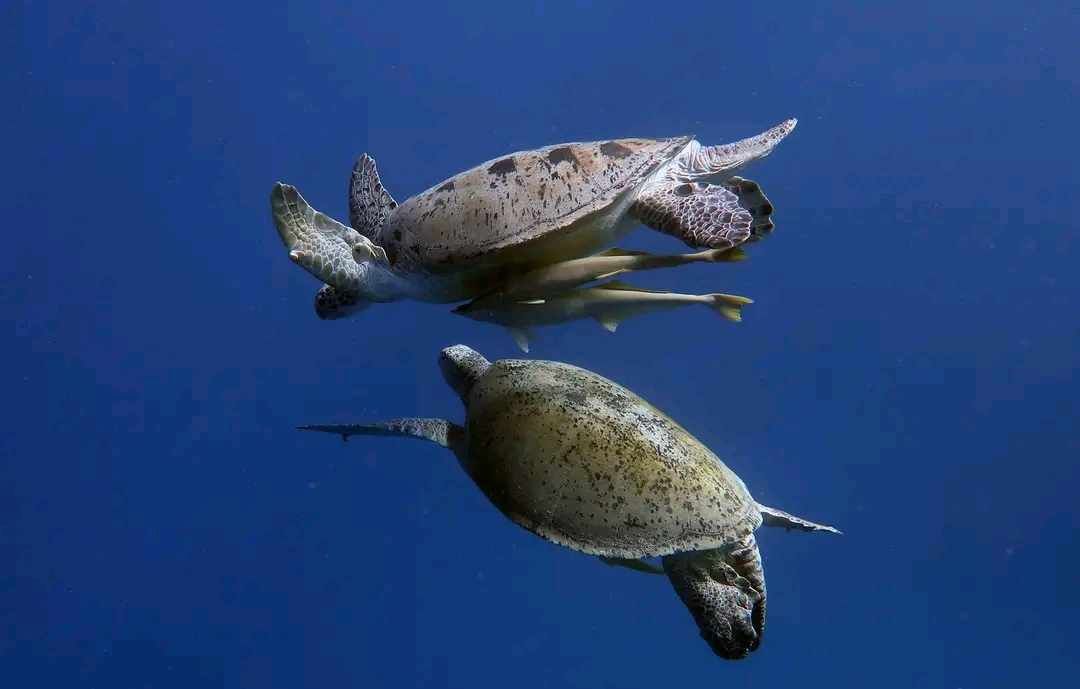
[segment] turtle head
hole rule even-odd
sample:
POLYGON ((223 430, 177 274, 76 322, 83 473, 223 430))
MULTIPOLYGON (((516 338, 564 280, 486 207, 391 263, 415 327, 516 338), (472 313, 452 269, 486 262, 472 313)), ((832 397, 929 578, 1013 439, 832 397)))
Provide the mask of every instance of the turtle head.
POLYGON ((459 344, 443 349, 440 354, 439 365, 445 380, 458 394, 465 401, 473 385, 484 373, 490 365, 489 361, 479 353, 467 346, 459 344))
POLYGON ((372 302, 356 291, 337 288, 328 284, 322 286, 317 292, 314 302, 314 308, 317 316, 323 320, 334 320, 349 317, 368 307, 372 302))

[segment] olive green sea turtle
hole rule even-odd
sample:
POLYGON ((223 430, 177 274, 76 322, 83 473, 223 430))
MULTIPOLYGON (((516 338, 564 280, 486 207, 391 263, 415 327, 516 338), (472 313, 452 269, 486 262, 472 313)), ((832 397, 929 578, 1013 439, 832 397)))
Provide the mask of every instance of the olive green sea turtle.
MULTIPOLYGON (((770 232, 772 206, 756 183, 733 175, 741 166, 766 156, 796 127, 791 118, 761 134, 726 145, 705 147, 689 136, 665 139, 627 139, 561 144, 500 156, 444 181, 398 205, 380 181, 374 160, 365 153, 353 169, 349 187, 350 228, 311 207, 294 187, 278 182, 270 194, 274 222, 292 260, 326 283, 316 297, 316 312, 322 319, 349 316, 370 303, 409 299, 440 303, 465 300, 498 291, 505 282, 527 272, 594 255, 640 224, 671 234, 691 246, 715 250, 688 255, 690 260, 725 260, 734 248, 770 232)), ((581 276, 578 263, 574 279, 548 270, 544 277, 561 287, 595 279, 604 273, 599 266, 581 276)), ((661 267, 643 264, 629 269, 661 267)))
POLYGON ((641 558, 662 557, 662 568, 715 653, 726 658, 742 658, 759 646, 765 622, 766 586, 754 531, 762 524, 809 531, 838 531, 756 503, 741 479, 680 425, 632 392, 599 375, 571 365, 550 361, 502 360, 492 363, 467 346, 456 345, 441 352, 440 366, 447 383, 460 395, 467 412, 464 426, 442 419, 411 418, 358 425, 323 425, 302 427, 342 435, 403 435, 429 440, 452 450, 462 466, 491 502, 515 523, 552 542, 638 569, 649 569, 641 558))

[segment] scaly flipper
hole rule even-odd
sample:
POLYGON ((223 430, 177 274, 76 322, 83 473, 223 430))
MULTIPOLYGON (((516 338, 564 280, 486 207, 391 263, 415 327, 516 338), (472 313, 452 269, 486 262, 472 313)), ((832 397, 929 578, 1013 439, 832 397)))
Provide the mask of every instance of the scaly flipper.
POLYGON ((798 530, 812 532, 826 532, 838 534, 842 534, 841 531, 831 526, 816 523, 790 514, 778 509, 758 504, 758 508, 762 515, 762 522, 763 526, 780 527, 789 530, 798 530))
POLYGON ((651 184, 641 191, 629 211, 645 225, 679 238, 691 247, 706 247, 722 251, 731 250, 746 242, 756 240, 773 229, 771 215, 773 208, 756 183, 737 177, 732 177, 717 185, 696 182, 662 183, 651 184))
POLYGON ((766 589, 759 550, 752 532, 731 546, 716 549, 678 553, 662 557, 663 566, 676 592, 691 613, 700 630, 701 635, 717 655, 729 659, 743 658, 760 645, 764 628, 766 607, 766 589))
POLYGON ((462 427, 447 420, 436 418, 402 418, 387 421, 364 424, 307 425, 298 427, 299 430, 317 431, 340 435, 345 442, 352 435, 394 436, 402 436, 413 437, 429 441, 451 449, 465 433, 462 427))
POLYGON ((349 191, 349 216, 351 227, 373 241, 377 241, 378 233, 392 212, 397 207, 397 203, 381 183, 374 158, 365 153, 357 161, 350 176, 349 191))
POLYGON ((683 180, 716 183, 722 182, 736 170, 751 162, 766 157, 789 134, 793 131, 797 123, 797 119, 791 118, 760 134, 731 143, 715 146, 703 147, 696 141, 691 142, 671 170, 672 175, 683 180))
POLYGON ((795 128, 796 120, 790 119, 759 135, 721 146, 703 147, 696 141, 691 142, 664 174, 652 179, 638 194, 629 211, 645 225, 680 238, 690 246, 718 249, 729 249, 760 238, 772 230, 772 205, 755 182, 734 176, 734 172, 748 163, 767 156, 779 142, 795 128))
POLYGON ((386 254, 382 249, 355 230, 312 208, 293 186, 280 183, 275 184, 271 194, 271 207, 275 225, 282 240, 289 250, 290 259, 327 284, 340 289, 356 290, 361 277, 357 262, 367 260, 386 263, 386 254))

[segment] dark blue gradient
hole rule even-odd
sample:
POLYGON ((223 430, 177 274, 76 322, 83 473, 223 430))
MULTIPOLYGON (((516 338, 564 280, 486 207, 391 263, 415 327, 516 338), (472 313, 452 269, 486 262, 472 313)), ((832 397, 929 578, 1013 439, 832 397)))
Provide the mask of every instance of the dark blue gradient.
MULTIPOLYGON (((1076 171, 1080 90, 1080 14, 1072 2, 467 2, 12 2, 0 9, 4 104, 2 314, 14 332, 2 341, 5 432, 0 443, 0 687, 617 687, 1067 687, 1078 674, 1080 453, 1080 185, 1076 171), (311 309, 317 282, 290 263, 270 221, 268 194, 277 179, 296 184, 314 206, 344 220, 346 179, 355 156, 369 150, 398 201, 462 169, 509 151, 574 140, 692 133, 711 144, 751 135, 792 115, 801 124, 771 157, 748 171, 775 203, 777 230, 740 264, 700 265, 633 276, 633 283, 688 292, 734 292, 756 299, 737 326, 695 308, 642 317, 609 334, 590 321, 542 332, 531 355, 579 364, 623 383, 667 411, 722 456, 761 502, 843 528, 844 537, 759 531, 769 589, 769 622, 761 650, 738 664, 714 658, 666 581, 615 568, 537 539, 498 515, 444 450, 403 439, 336 439, 296 432, 294 426, 415 415, 463 418, 435 363, 439 348, 463 341, 495 359, 518 354, 507 334, 432 305, 376 305, 353 319, 324 323, 311 309)), ((640 230, 624 246, 659 252, 682 248, 665 236, 640 230)))

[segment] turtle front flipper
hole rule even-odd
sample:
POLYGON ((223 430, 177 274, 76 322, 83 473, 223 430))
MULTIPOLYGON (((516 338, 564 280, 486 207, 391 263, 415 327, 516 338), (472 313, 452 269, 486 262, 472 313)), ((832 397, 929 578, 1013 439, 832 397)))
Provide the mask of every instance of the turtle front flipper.
POLYGON ((766 608, 766 589, 759 550, 752 532, 734 545, 716 549, 678 553, 663 557, 663 567, 677 593, 690 612, 698 626, 702 637, 718 656, 728 659, 740 659, 757 649, 760 644, 764 628, 766 608))
POLYGON ((720 184, 680 181, 663 178, 651 183, 641 190, 630 209, 631 214, 645 225, 680 239, 690 246, 721 250, 731 250, 746 242, 755 241, 770 232, 774 227, 771 217, 773 208, 757 183, 737 177, 731 177, 720 184))
POLYGON ((695 141, 691 142, 681 154, 672 170, 673 174, 686 180, 719 183, 725 180, 738 169, 753 161, 766 157, 783 139, 793 131, 797 123, 797 119, 791 118, 757 135, 731 143, 721 145, 704 147, 695 141))
POLYGON ((345 424, 311 425, 300 426, 299 430, 324 432, 340 435, 343 441, 354 435, 395 436, 413 437, 429 441, 456 451, 463 441, 464 429, 460 426, 445 419, 433 418, 403 418, 365 424, 345 424))
POLYGON ((758 508, 762 515, 762 522, 764 526, 779 527, 789 530, 796 530, 812 532, 825 532, 837 534, 843 534, 840 530, 831 526, 817 523, 791 514, 781 510, 763 505, 758 503, 758 508))
POLYGON ((324 282, 338 289, 356 291, 360 290, 363 276, 359 263, 366 261, 386 263, 386 254, 381 248, 355 230, 312 208, 294 187, 280 182, 275 184, 271 194, 271 208, 276 228, 283 242, 289 250, 290 259, 324 282))

